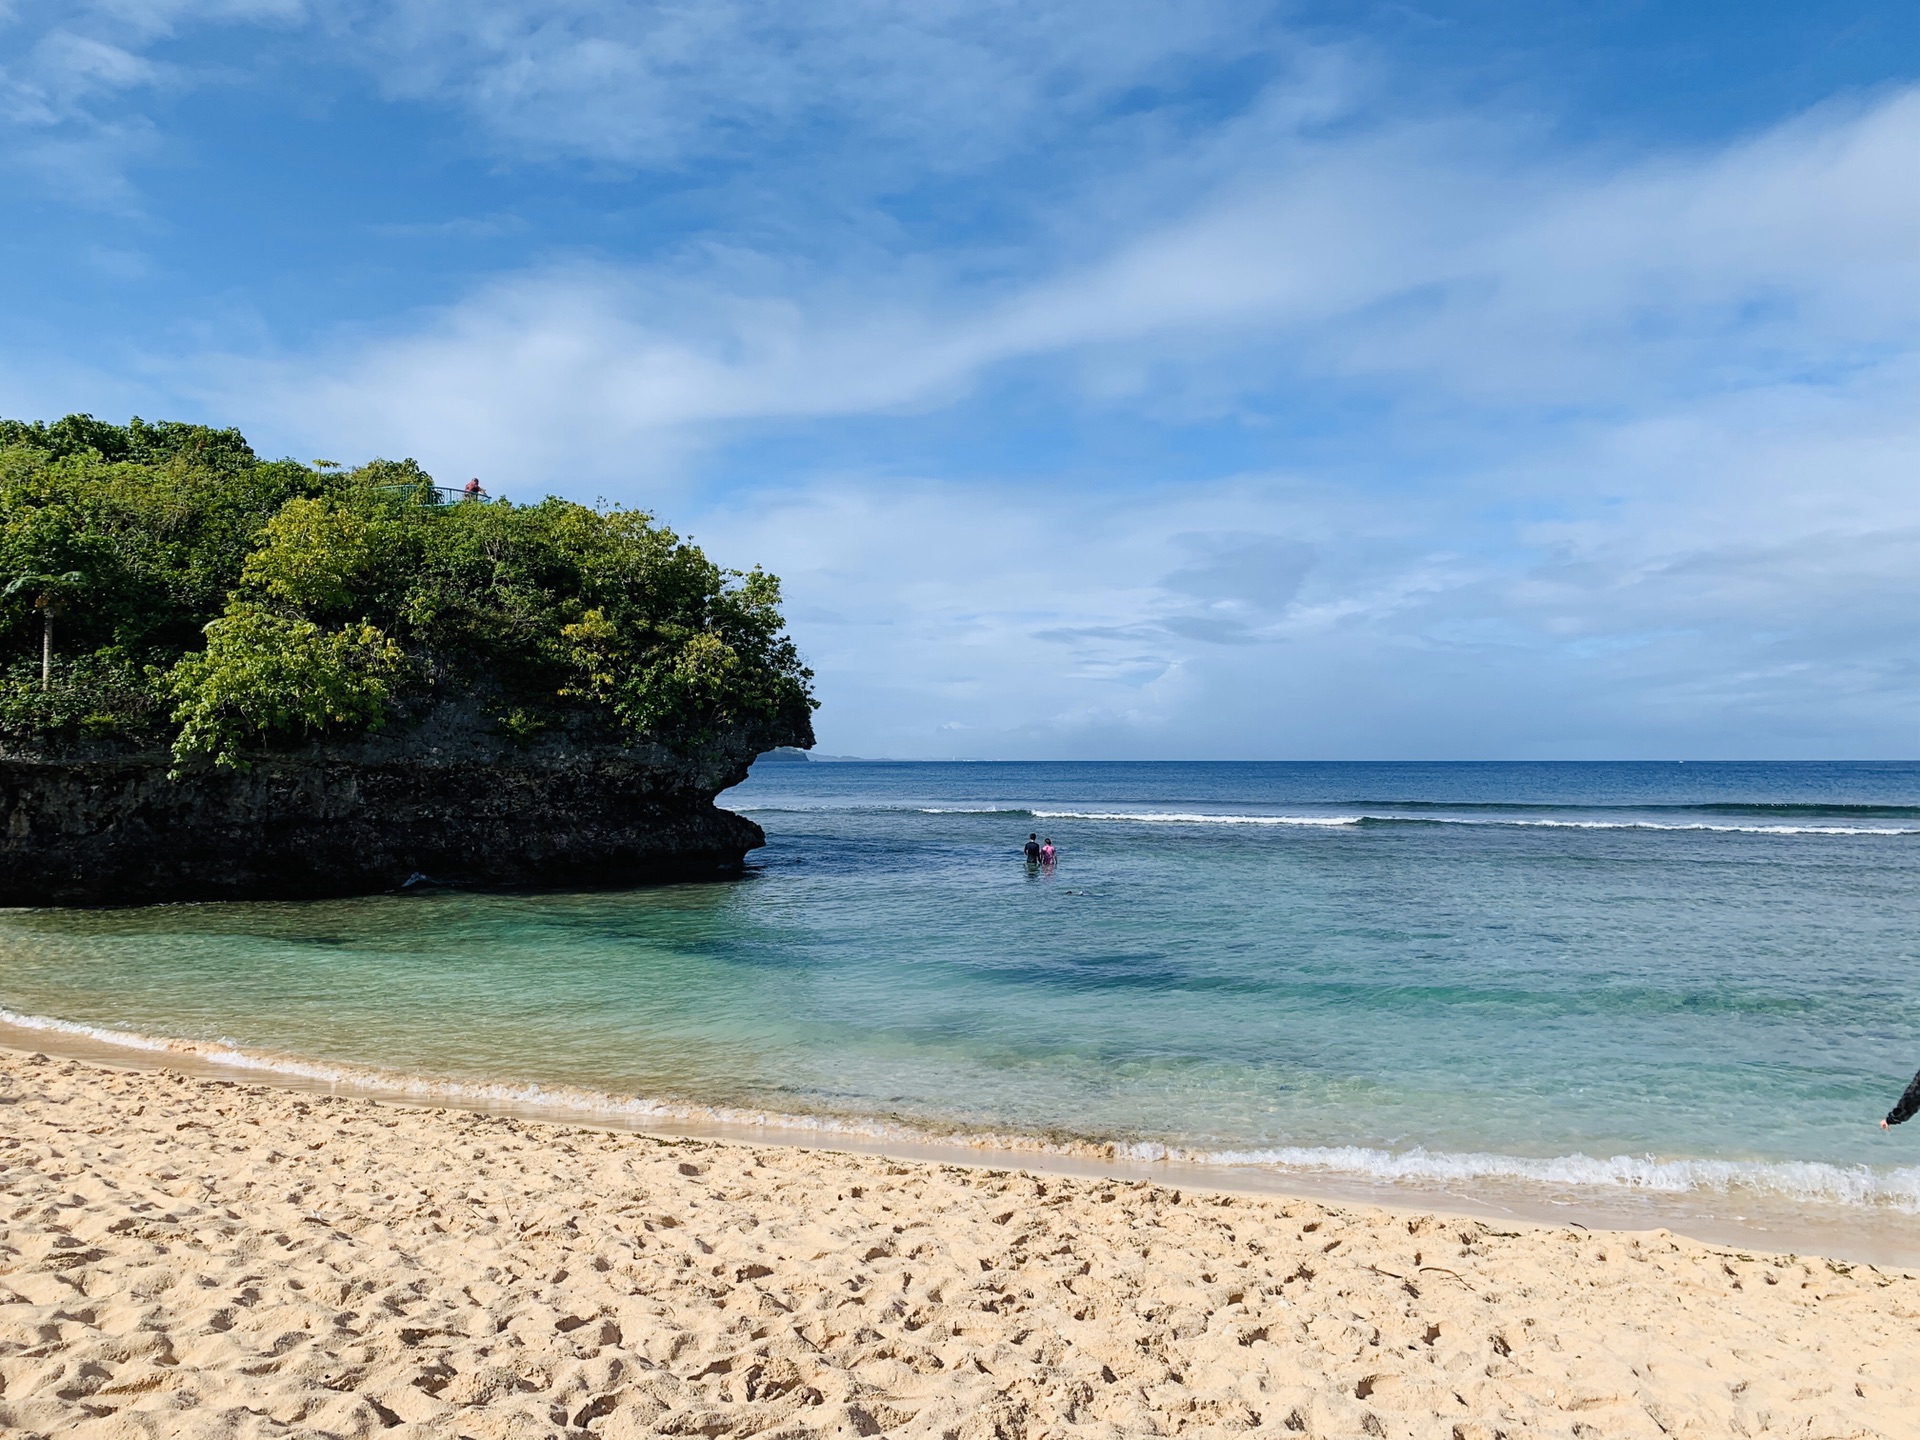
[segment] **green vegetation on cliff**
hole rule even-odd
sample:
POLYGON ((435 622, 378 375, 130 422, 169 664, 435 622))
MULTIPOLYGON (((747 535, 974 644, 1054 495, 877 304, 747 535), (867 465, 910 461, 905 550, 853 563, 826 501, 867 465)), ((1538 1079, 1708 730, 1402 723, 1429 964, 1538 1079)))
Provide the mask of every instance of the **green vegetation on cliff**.
POLYGON ((782 626, 777 579, 760 571, 725 571, 645 514, 548 499, 532 505, 448 498, 413 461, 374 461, 354 469, 258 459, 239 431, 135 420, 123 427, 75 415, 49 425, 0 420, 0 738, 34 746, 86 737, 170 743, 179 762, 241 763, 246 750, 363 733, 455 697, 477 701, 505 732, 524 735, 561 724, 684 747, 737 724, 809 728, 811 678, 782 626))

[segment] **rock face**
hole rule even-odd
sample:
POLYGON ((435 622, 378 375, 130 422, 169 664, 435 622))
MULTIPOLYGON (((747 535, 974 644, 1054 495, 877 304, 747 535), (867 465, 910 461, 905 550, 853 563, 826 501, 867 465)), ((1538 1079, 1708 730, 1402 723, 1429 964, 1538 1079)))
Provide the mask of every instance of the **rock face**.
POLYGON ((689 755, 656 745, 627 746, 575 733, 546 732, 524 742, 499 734, 473 710, 445 704, 416 725, 352 742, 257 756, 246 771, 207 770, 170 781, 165 752, 77 749, 48 755, 0 755, 0 905, 102 905, 187 900, 304 898, 381 892, 424 881, 481 887, 615 887, 731 875, 765 838, 758 824, 714 806, 715 794, 743 780, 756 754, 778 745, 812 742, 805 723, 731 732, 689 755))

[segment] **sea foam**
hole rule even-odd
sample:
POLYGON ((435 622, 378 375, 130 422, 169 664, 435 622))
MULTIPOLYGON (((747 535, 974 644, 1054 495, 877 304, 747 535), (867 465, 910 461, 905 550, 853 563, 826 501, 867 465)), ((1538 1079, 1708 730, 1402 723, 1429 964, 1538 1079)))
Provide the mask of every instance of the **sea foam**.
POLYGON ((714 1127, 856 1141, 1159 1165, 1352 1179, 1426 1189, 1489 1183, 1597 1196, 1627 1192, 1666 1196, 1736 1196, 1920 1215, 1920 1166, 1877 1167, 1794 1161, 1746 1161, 1640 1155, 1531 1157, 1493 1153, 1339 1146, 1285 1146, 1216 1150, 1150 1141, 1051 1137, 1013 1132, 943 1129, 888 1118, 794 1113, 610 1094, 578 1087, 426 1076, 255 1050, 229 1040, 204 1041, 162 1036, 0 1009, 0 1025, 142 1053, 179 1056, 206 1065, 410 1103, 537 1112, 538 1116, 641 1128, 714 1127))
POLYGON ((1639 820, 1585 820, 1533 818, 1486 818, 1368 813, 1325 815, 1258 815, 1170 811, 1090 811, 1036 809, 997 813, 1029 814, 1038 819, 1147 824, 1292 827, 1417 826, 1501 827, 1617 831, 1656 831, 1801 836, 1920 836, 1920 826, 1903 827, 1819 825, 1740 825, 1706 822, 1678 822, 1639 820))
POLYGON ((1744 1193, 1772 1198, 1851 1207, 1884 1207, 1904 1213, 1920 1213, 1920 1166, 1887 1167, 1839 1166, 1823 1162, 1744 1161, 1640 1155, 1527 1157, 1493 1153, 1430 1151, 1420 1147, 1399 1151, 1354 1146, 1280 1147, 1245 1150, 1186 1151, 1134 1146, 1141 1158, 1358 1176, 1391 1183, 1446 1184, 1491 1180, 1559 1190, 1597 1191, 1624 1190, 1665 1195, 1744 1193))

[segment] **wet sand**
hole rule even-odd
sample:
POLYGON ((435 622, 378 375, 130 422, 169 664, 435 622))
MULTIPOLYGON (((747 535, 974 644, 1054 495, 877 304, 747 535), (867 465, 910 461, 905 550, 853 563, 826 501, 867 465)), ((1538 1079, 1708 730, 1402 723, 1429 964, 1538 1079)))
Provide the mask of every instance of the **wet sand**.
POLYGON ((1920 1432, 1920 1280, 1904 1271, 1716 1246, 1667 1234, 1608 1232, 805 1149, 625 1134, 461 1111, 413 1108, 184 1075, 0 1053, 0 1429, 42 1436, 1066 1435, 1216 1434, 1441 1436, 1912 1435, 1920 1432))
POLYGON ((1628 1186, 1546 1187, 1479 1177, 1466 1188, 1434 1181, 1390 1180, 1349 1172, 1140 1158, 1110 1145, 1028 1136, 931 1134, 905 1124, 866 1125, 820 1117, 750 1116, 706 1107, 515 1084, 489 1085, 236 1049, 226 1044, 96 1031, 59 1022, 12 1023, 0 1017, 0 1049, 25 1055, 44 1050, 69 1058, 136 1070, 175 1069, 190 1075, 326 1094, 661 1136, 842 1151, 911 1161, 1030 1170, 1047 1174, 1146 1181, 1165 1186, 1428 1211, 1497 1221, 1629 1230, 1665 1229, 1733 1248, 1819 1254, 1854 1262, 1920 1269, 1920 1217, 1887 1206, 1822 1204, 1738 1191, 1672 1192, 1628 1186))

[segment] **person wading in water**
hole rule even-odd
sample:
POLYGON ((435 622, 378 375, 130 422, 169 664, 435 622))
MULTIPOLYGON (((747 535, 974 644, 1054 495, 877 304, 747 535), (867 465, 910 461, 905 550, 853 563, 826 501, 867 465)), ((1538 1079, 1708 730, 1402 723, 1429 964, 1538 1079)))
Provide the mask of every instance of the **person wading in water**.
POLYGON ((1039 865, 1041 858, 1041 847, 1037 832, 1030 835, 1024 847, 1024 854, 1027 865, 1039 865))

